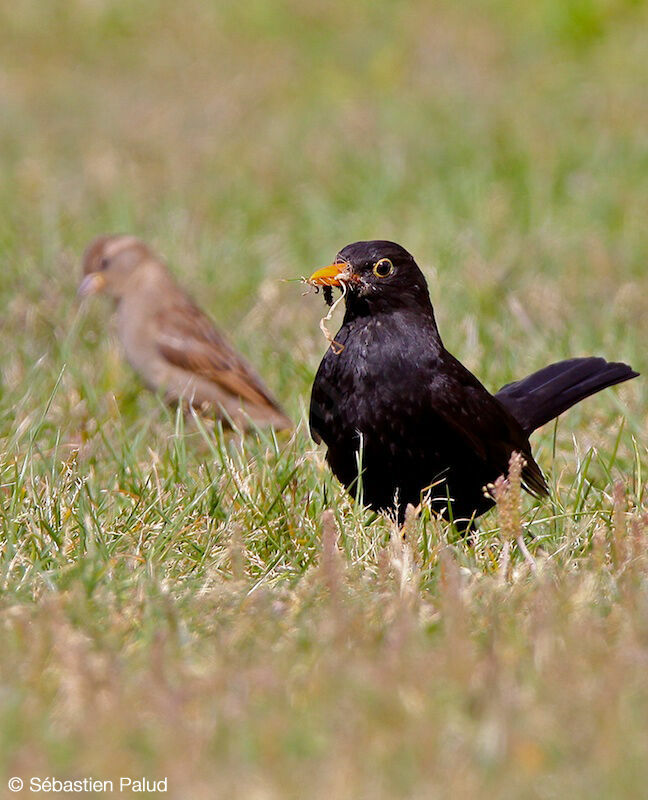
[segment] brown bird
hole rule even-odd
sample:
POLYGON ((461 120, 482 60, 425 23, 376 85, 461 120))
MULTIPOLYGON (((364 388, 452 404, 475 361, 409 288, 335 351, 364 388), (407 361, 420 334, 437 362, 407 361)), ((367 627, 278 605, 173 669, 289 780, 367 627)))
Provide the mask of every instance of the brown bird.
POLYGON ((118 334, 128 361, 151 389, 162 392, 169 403, 184 402, 204 411, 208 410, 228 424, 247 429, 251 423, 283 429, 293 427, 291 422, 259 377, 176 282, 163 262, 143 241, 131 235, 106 235, 94 239, 83 254, 83 278, 77 291, 81 297, 103 292, 116 300, 118 334))

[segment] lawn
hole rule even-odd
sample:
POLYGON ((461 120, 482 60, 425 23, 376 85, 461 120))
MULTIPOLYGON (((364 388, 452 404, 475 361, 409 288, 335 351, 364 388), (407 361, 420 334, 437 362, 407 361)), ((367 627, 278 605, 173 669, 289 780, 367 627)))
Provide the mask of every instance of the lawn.
POLYGON ((552 488, 551 500, 523 499, 525 558, 506 514, 488 513, 470 542, 426 513, 410 521, 405 545, 388 521, 352 504, 327 470, 323 451, 309 439, 306 412, 312 378, 327 345, 318 324, 326 305, 298 282, 357 238, 393 238, 412 251, 426 274, 444 343, 491 389, 569 355, 602 355, 648 373, 648 250, 646 192, 648 181, 648 6, 638 0, 394 1, 252 0, 246 3, 159 0, 25 0, 0 6, 0 328, 5 344, 0 362, 0 796, 30 796, 30 778, 114 780, 114 796, 156 796, 119 790, 119 778, 163 780, 176 800, 328 798, 611 798, 644 796, 648 782, 648 394, 644 377, 591 398, 533 436, 534 450, 552 488), (261 431, 244 439, 164 407, 122 361, 106 298, 77 302, 81 252, 91 238, 104 232, 132 232, 152 242, 182 282, 256 366, 297 424, 293 435, 261 431), (11 776, 26 782, 21 793, 4 790, 11 776))

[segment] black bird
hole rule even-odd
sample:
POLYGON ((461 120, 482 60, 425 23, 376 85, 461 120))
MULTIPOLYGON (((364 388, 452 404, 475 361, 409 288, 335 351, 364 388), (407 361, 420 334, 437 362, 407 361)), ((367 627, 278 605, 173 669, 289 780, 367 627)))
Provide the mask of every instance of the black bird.
POLYGON ((529 434, 587 396, 639 375, 624 363, 610 363, 601 358, 573 358, 550 365, 517 382, 506 385, 494 396, 444 347, 438 331, 425 278, 410 253, 396 243, 385 241, 360 241, 343 248, 332 265, 315 272, 308 281, 317 286, 343 288, 347 308, 342 325, 321 362, 312 389, 310 412, 311 437, 328 445, 327 460, 335 476, 356 496, 375 511, 395 512, 402 522, 407 504, 417 505, 429 486, 432 505, 441 514, 451 509, 452 518, 463 528, 494 504, 485 487, 507 472, 511 453, 520 452, 526 463, 522 475, 525 488, 535 496, 548 494, 545 479, 531 452, 529 434))

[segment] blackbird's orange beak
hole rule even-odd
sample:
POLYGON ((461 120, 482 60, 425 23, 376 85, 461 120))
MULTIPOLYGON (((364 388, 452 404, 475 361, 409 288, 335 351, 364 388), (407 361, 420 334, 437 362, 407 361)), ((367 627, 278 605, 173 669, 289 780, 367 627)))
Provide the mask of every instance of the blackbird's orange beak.
POLYGON ((349 279, 350 273, 350 266, 345 262, 334 264, 320 269, 313 273, 308 280, 308 283, 318 286, 325 286, 340 287, 349 279))

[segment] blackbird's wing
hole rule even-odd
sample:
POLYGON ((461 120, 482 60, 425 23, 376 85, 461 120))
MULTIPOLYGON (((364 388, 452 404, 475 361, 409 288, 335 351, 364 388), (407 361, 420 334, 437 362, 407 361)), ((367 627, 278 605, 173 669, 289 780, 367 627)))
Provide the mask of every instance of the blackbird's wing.
POLYGON ((436 372, 431 389, 433 410, 478 457, 483 462, 499 474, 507 475, 511 453, 517 451, 522 455, 526 463, 522 472, 522 480, 527 491, 536 496, 548 495, 548 488, 542 472, 533 457, 528 439, 520 425, 496 398, 492 396, 478 380, 450 354, 446 353, 443 357, 448 359, 442 370, 436 372))
POLYGON ((256 405, 268 405, 280 412, 279 406, 256 373, 231 346, 206 315, 187 297, 183 297, 159 314, 158 319, 156 343, 158 351, 172 365, 216 384, 231 394, 256 405))
MULTIPOLYGON (((526 462, 522 475, 525 487, 533 495, 546 495, 548 491, 543 475, 533 457, 528 439, 519 424, 497 399, 458 361, 445 350, 429 366, 429 381, 417 424, 423 424, 426 414, 432 431, 449 430, 454 434, 449 439, 447 457, 456 458, 462 451, 473 454, 484 466, 483 473, 496 476, 508 473, 510 457, 513 451, 521 452, 526 462)), ((314 381, 311 399, 309 422, 311 435, 316 443, 326 441, 330 448, 340 436, 345 438, 350 435, 343 421, 338 419, 340 411, 355 393, 355 382, 344 371, 335 369, 337 362, 327 355, 321 363, 314 381)), ((395 380, 408 380, 401 368, 395 380)), ((391 414, 397 405, 390 401, 391 414)), ((340 332, 335 340, 344 339, 340 332)), ((415 394, 420 396, 421 389, 417 388, 415 394)))

